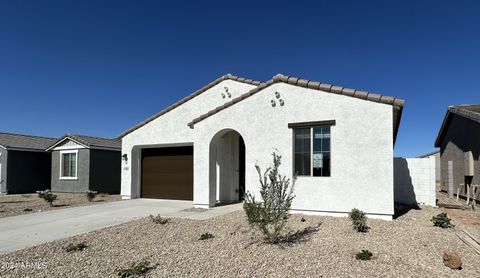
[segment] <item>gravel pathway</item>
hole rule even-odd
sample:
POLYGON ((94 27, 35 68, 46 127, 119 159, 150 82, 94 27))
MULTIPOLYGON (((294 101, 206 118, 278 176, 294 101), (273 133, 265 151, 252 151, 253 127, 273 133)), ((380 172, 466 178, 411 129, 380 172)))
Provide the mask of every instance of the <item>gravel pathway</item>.
POLYGON ((413 210, 393 221, 369 220, 370 232, 365 234, 356 233, 351 227, 348 218, 293 215, 289 221, 288 230, 295 231, 320 224, 317 230, 290 244, 272 245, 263 243, 259 234, 251 231, 246 223, 243 210, 212 219, 199 221, 184 219, 174 219, 166 225, 154 224, 146 218, 79 236, 46 244, 0 256, 0 277, 114 277, 113 270, 145 259, 156 266, 145 277, 478 277, 480 272, 480 257, 455 236, 455 229, 434 228, 430 220, 432 216, 438 214, 440 210, 425 206, 421 210, 413 210), (462 270, 451 270, 443 265, 442 258, 444 250, 453 250, 461 256, 464 266, 462 270), (68 253, 63 249, 68 243, 83 242, 88 246, 84 251, 68 253), (355 261, 355 254, 363 249, 369 249, 375 255, 372 261, 355 261), (212 233, 216 238, 203 241, 198 240, 201 234, 206 232, 212 233), (16 263, 17 267, 8 268, 16 263))
POLYGON ((100 196, 100 194, 96 197, 92 203, 87 200, 85 194, 79 193, 55 193, 58 199, 54 201, 54 207, 52 207, 45 201, 39 198, 37 194, 30 194, 0 195, 0 218, 30 213, 66 208, 71 207, 88 205, 93 203, 115 201, 121 201, 121 195, 104 195, 100 196))

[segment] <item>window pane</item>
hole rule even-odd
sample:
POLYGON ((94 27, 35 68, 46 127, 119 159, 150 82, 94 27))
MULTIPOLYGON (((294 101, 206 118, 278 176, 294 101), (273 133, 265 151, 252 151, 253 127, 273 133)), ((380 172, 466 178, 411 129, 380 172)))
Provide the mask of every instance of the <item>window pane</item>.
POLYGON ((77 158, 75 153, 66 153, 61 155, 63 156, 61 157, 62 161, 62 177, 75 177, 76 171, 76 162, 77 158))
POLYGON ((76 171, 76 154, 70 154, 71 158, 70 173, 70 177, 75 177, 76 171))
POLYGON ((330 127, 317 127, 313 129, 313 176, 330 176, 330 127))
POLYGON ((294 165, 295 172, 299 175, 310 175, 310 128, 304 128, 302 129, 294 129, 294 136, 295 140, 294 149, 295 158, 294 165))

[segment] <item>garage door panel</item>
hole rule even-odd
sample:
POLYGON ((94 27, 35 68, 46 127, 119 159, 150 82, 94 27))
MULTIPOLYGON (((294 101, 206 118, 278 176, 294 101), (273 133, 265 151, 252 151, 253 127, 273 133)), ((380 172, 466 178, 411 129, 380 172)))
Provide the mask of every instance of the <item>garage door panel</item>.
POLYGON ((193 200, 193 149, 191 146, 187 150, 184 147, 178 148, 154 149, 144 153, 142 161, 142 197, 147 198, 176 199, 185 200, 193 200), (174 155, 176 151, 179 155, 174 155))

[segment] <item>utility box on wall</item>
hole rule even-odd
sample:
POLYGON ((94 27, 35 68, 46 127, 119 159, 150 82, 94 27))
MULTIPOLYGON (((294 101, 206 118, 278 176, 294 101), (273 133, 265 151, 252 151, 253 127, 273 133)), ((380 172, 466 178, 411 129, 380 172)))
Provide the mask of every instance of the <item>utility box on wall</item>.
POLYGON ((474 161, 472 151, 467 151, 469 152, 464 152, 464 162, 465 172, 465 176, 474 176, 474 161))

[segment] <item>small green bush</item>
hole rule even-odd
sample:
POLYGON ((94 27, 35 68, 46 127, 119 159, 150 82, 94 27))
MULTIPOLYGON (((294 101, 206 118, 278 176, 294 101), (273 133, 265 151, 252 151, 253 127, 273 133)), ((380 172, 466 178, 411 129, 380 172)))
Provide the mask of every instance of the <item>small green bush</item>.
POLYGON ((150 262, 146 261, 141 261, 143 262, 136 263, 132 263, 129 268, 125 268, 115 269, 115 274, 119 277, 123 278, 130 277, 135 277, 140 276, 146 273, 152 269, 154 268, 150 266, 150 262))
POLYGON ((214 238, 214 235, 210 233, 207 232, 207 233, 202 234, 199 239, 200 240, 205 240, 214 238))
POLYGON ((452 228, 456 225, 451 224, 451 219, 449 218, 448 217, 446 213, 441 213, 436 216, 433 216, 431 220, 433 222, 434 226, 437 226, 443 228, 452 228))
POLYGON ((82 251, 86 249, 87 247, 86 243, 85 242, 81 242, 76 244, 71 243, 66 246, 65 249, 67 252, 82 251))
POLYGON ((356 259, 359 260, 370 260, 372 258, 373 254, 373 253, 368 250, 362 250, 362 251, 356 254, 356 259))
POLYGON ((159 213, 157 216, 150 215, 149 217, 153 223, 157 224, 161 224, 162 225, 166 224, 171 220, 167 218, 162 218, 159 213))
POLYGON ((352 221, 353 228, 358 232, 363 232, 363 233, 367 232, 371 228, 366 224, 367 218, 367 217, 364 212, 358 209, 354 208, 349 214, 349 217, 352 221))
POLYGON ((250 226, 261 231, 265 239, 268 243, 275 244, 279 242, 280 235, 286 224, 290 214, 289 213, 294 197, 294 187, 296 179, 296 174, 292 179, 280 174, 279 169, 281 162, 281 156, 273 151, 273 165, 267 168, 263 173, 258 165, 255 166, 258 174, 260 185, 260 200, 256 200, 255 196, 249 192, 246 193, 243 208, 250 226))
POLYGON ((92 202, 96 197, 98 193, 97 191, 93 191, 89 190, 86 192, 86 196, 89 202, 92 202))
POLYGON ((41 191, 37 191, 39 197, 43 199, 47 202, 53 207, 54 206, 53 203, 57 198, 57 195, 53 193, 50 190, 46 189, 48 190, 41 191))

